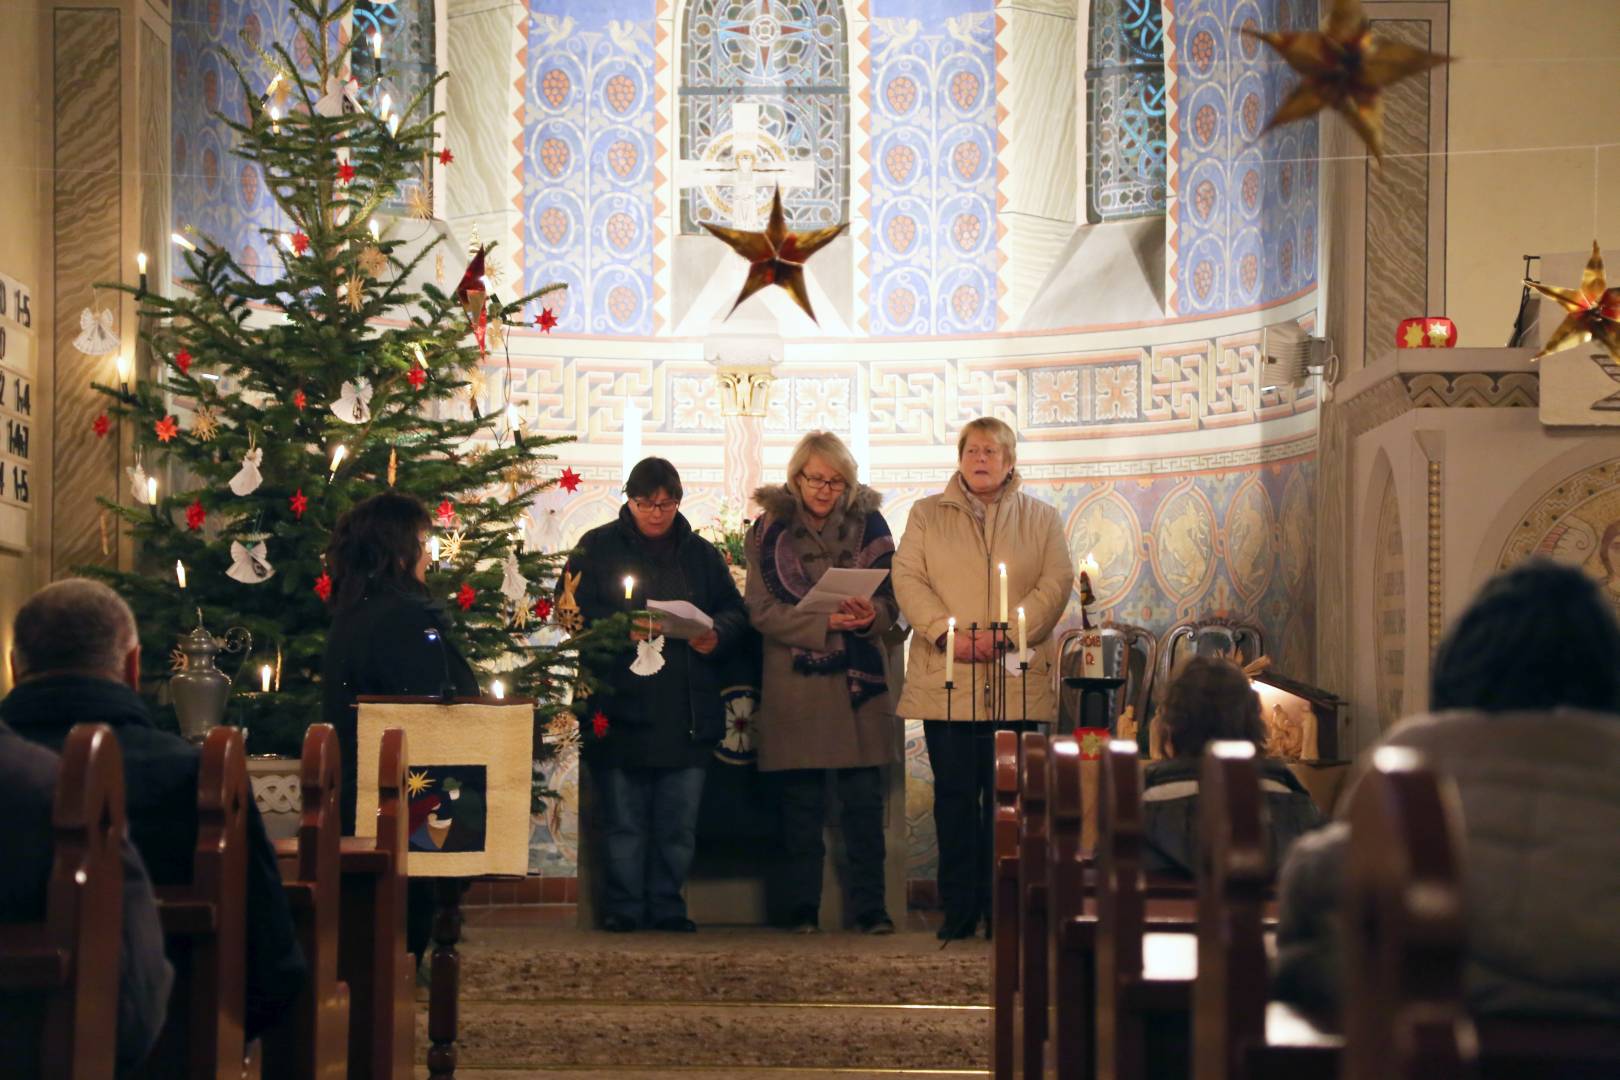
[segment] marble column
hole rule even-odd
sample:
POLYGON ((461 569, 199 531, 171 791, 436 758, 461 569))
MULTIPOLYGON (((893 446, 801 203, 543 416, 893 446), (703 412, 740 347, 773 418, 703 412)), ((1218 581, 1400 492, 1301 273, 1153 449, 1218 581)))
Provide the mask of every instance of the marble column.
POLYGON ((726 502, 741 509, 745 517, 752 518, 755 512, 751 502, 754 491, 760 486, 763 462, 763 418, 755 416, 738 416, 726 415, 724 419, 724 498, 726 502))
POLYGON ((452 74, 443 87, 440 107, 446 111, 445 142, 456 155, 452 168, 436 167, 443 194, 438 206, 456 244, 466 246, 476 228, 480 241, 499 243, 494 257, 501 276, 497 287, 503 294, 520 294, 523 275, 523 249, 520 178, 524 72, 522 58, 526 46, 527 6, 510 0, 448 0, 446 7, 447 69, 452 74))

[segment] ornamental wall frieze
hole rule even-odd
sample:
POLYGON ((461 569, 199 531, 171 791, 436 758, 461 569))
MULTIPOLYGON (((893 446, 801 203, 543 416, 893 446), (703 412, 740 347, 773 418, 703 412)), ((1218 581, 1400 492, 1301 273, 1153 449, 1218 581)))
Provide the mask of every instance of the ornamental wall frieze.
POLYGON ((1538 407, 1540 399, 1540 381, 1538 372, 1472 372, 1457 374, 1427 372, 1401 376, 1413 407, 1426 408, 1538 407))

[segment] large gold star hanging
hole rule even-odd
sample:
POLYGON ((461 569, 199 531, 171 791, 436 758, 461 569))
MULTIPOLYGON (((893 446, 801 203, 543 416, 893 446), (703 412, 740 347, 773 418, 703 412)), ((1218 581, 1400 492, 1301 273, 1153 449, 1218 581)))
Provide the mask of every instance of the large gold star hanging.
POLYGON ((1320 31, 1257 31, 1244 27, 1243 34, 1268 43, 1300 76, 1300 82, 1271 117, 1265 130, 1309 117, 1325 107, 1341 113, 1380 164, 1383 159, 1383 90, 1396 82, 1449 62, 1450 57, 1411 46, 1374 37, 1359 0, 1334 0, 1320 31))
POLYGON ((1559 303, 1568 313, 1563 321, 1552 333, 1533 359, 1538 360, 1553 353, 1580 346, 1594 340, 1601 344, 1613 360, 1620 364, 1620 287, 1607 288, 1603 259, 1598 243, 1594 240, 1592 252, 1578 288, 1561 288, 1526 279, 1525 284, 1559 303))
POLYGON ((812 320, 816 319, 807 291, 803 269, 810 256, 830 242, 848 227, 848 223, 805 232, 788 231, 778 189, 774 195, 767 226, 763 232, 751 232, 704 223, 704 228, 750 262, 748 276, 727 318, 750 296, 773 284, 785 289, 812 320))

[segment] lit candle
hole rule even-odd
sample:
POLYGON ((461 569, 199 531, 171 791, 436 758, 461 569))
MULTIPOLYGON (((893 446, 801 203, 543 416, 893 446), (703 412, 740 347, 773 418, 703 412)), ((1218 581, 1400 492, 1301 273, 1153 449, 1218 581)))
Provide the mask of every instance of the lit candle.
POLYGON ((379 114, 385 117, 390 113, 392 101, 391 94, 384 92, 380 105, 379 114))
POLYGON ((197 246, 179 232, 171 232, 171 241, 176 245, 190 252, 197 252, 197 246))
POLYGON ((260 667, 261 688, 262 692, 267 693, 271 691, 273 670, 272 665, 266 664, 260 667))
POLYGON ((176 560, 176 574, 179 588, 184 589, 187 587, 187 577, 186 570, 182 561, 176 560))
POLYGON ((624 592, 624 596, 627 601, 633 599, 633 593, 635 584, 635 580, 633 576, 627 576, 623 578, 624 592))
POLYGON ((377 219, 373 217, 368 222, 369 231, 374 244, 378 242, 380 237, 380 228, 377 219))
POLYGON ((280 111, 278 107, 271 105, 268 111, 273 134, 279 134, 279 127, 280 111))
POLYGON ((380 30, 374 30, 371 36, 372 52, 375 59, 379 61, 382 59, 382 35, 380 30))
POLYGON ((147 255, 143 252, 138 252, 136 258, 139 279, 138 288, 139 294, 144 294, 147 290, 147 255))
POLYGON ((492 682, 492 695, 497 699, 504 699, 505 689, 501 680, 497 679, 492 682))
POLYGON ((432 536, 429 541, 428 548, 431 563, 437 564, 440 560, 440 542, 438 536, 432 536))
POLYGON ((1028 646, 1027 648, 1026 616, 1024 607, 1020 606, 1017 610, 1017 637, 1020 663, 1024 661, 1027 656, 1028 646))
POLYGON ((1093 576, 1099 573, 1100 568, 1098 563, 1094 557, 1093 553, 1088 552, 1080 564, 1080 568, 1081 572, 1093 576))
POLYGON ((128 352, 121 349, 116 357, 115 365, 122 393, 127 394, 132 373, 132 360, 128 352))
POLYGON ((158 483, 156 478, 149 476, 146 482, 146 493, 148 505, 156 507, 158 499, 158 483))
POLYGON ((329 479, 334 478, 342 462, 347 455, 347 450, 345 445, 340 444, 335 448, 329 470, 329 479))
POLYGON ((1000 598, 999 607, 999 622, 1004 625, 1008 622, 1008 585, 1006 564, 1002 562, 999 566, 1000 598))
POLYGON ((387 124, 390 135, 396 135, 400 121, 397 113, 393 113, 389 115, 387 124))
POLYGON ((945 651, 945 681, 948 685, 954 681, 954 654, 956 634, 956 621, 954 617, 948 618, 945 651))

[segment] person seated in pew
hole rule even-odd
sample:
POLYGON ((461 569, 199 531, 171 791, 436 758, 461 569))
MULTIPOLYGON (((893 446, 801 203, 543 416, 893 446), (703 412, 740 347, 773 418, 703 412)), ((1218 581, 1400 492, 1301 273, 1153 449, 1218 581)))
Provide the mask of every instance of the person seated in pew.
MULTIPOLYGON (((1415 748, 1456 784, 1462 806, 1469 955, 1464 977, 1468 1007, 1479 1016, 1620 1020, 1620 934, 1614 929, 1614 899, 1620 895, 1620 861, 1615 858, 1620 826, 1620 626, 1595 581, 1579 570, 1535 558, 1488 581, 1441 642, 1431 673, 1430 714, 1404 720, 1376 744, 1415 748)), ((1338 910, 1349 825, 1337 822, 1302 841, 1289 856, 1281 876, 1274 994, 1327 1027, 1337 1027, 1341 967, 1338 910)), ((1351 782, 1339 805, 1349 807, 1351 782)))
MULTIPOLYGON (((6 829, 0 832, 0 864, 6 869, 0 876, 0 924, 33 923, 43 921, 54 855, 53 807, 60 763, 56 754, 30 742, 0 722, 0 771, 7 779, 8 808, 6 829)), ((124 1075, 140 1064, 155 1045, 164 1023, 174 973, 164 954, 164 938, 150 882, 138 853, 126 834, 122 842, 123 884, 118 986, 116 1066, 119 1075, 124 1075)), ((23 1034, 23 1028, 1 1027, 8 1037, 0 1040, 0 1059, 19 1076, 29 1074, 38 1046, 11 1046, 9 1036, 23 1034)), ((0 1010, 10 1016, 30 1006, 23 992, 0 993, 0 1010)), ((102 964, 109 958, 91 957, 89 962, 102 964)))
MULTIPOLYGON (((1192 878, 1195 874, 1199 848, 1199 774, 1206 744, 1220 740, 1250 741, 1264 755, 1265 732, 1259 699, 1243 670, 1226 658, 1198 656, 1183 664, 1168 688, 1162 710, 1169 757, 1146 764, 1143 777, 1144 847, 1143 864, 1147 872, 1192 878)), ((1279 866, 1286 851, 1300 837, 1323 824, 1322 816, 1305 788, 1281 760, 1262 757, 1260 767, 1268 821, 1268 845, 1272 867, 1279 866)))
MULTIPOLYGON (((124 759, 128 830, 156 886, 177 885, 191 881, 197 837, 197 813, 201 748, 157 728, 137 691, 140 677, 140 645, 135 618, 125 601, 106 584, 74 577, 43 588, 23 605, 14 621, 10 661, 15 687, 0 703, 0 718, 24 738, 58 751, 74 723, 106 723, 117 735, 124 759)), ((246 931, 244 1037, 251 1041, 275 1022, 292 1003, 307 978, 307 965, 296 939, 274 852, 255 804, 249 803, 247 821, 246 931)))

